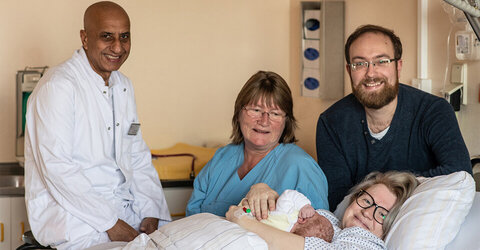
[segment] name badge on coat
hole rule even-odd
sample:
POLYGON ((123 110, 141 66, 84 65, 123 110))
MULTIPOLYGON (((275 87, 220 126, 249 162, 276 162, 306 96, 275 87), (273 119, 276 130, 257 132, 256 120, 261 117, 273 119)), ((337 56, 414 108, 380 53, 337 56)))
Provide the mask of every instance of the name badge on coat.
POLYGON ((130 126, 130 127, 128 131, 128 135, 137 135, 138 132, 140 127, 140 123, 132 123, 130 126))

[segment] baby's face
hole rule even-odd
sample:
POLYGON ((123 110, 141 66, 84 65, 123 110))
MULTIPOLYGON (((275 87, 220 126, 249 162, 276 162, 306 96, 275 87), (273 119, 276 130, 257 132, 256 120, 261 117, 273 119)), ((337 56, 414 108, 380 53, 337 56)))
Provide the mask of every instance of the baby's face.
POLYGON ((292 228, 290 232, 304 237, 315 237, 320 238, 328 242, 331 242, 334 232, 332 224, 323 216, 317 213, 316 213, 311 217, 306 219, 302 222, 296 222, 292 228))

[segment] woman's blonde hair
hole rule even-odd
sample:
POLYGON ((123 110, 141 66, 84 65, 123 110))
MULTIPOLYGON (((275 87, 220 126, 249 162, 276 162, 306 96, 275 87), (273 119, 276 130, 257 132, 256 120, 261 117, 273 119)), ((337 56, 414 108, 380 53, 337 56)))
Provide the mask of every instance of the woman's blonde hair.
POLYGON ((361 190, 366 190, 372 186, 378 184, 382 184, 386 186, 396 197, 396 201, 392 207, 389 211, 387 216, 384 221, 382 226, 383 228, 383 232, 382 239, 386 236, 390 229, 402 205, 412 194, 415 189, 419 184, 419 183, 415 176, 409 172, 390 171, 383 173, 377 172, 373 172, 369 174, 365 177, 363 181, 353 187, 350 191, 351 196, 350 200, 350 204, 355 202, 356 196, 361 190))
POLYGON ((286 113, 284 130, 279 140, 279 143, 294 143, 296 140, 294 132, 297 126, 295 117, 293 115, 293 100, 291 92, 285 80, 279 75, 273 72, 267 71, 260 71, 250 77, 239 93, 235 102, 234 113, 232 120, 232 126, 233 128, 231 138, 233 144, 239 144, 243 142, 244 138, 241 129, 239 120, 240 114, 245 106, 252 104, 256 104, 259 100, 265 101, 268 107, 277 106, 284 112, 286 113))

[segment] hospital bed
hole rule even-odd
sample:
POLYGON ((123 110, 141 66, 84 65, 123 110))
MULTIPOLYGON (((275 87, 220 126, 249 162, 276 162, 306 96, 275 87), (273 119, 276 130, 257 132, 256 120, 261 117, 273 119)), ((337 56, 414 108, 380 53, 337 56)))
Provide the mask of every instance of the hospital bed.
MULTIPOLYGON (((125 242, 111 242, 88 250, 103 250, 108 249, 115 250, 162 249, 158 243, 172 242, 176 243, 178 247, 168 249, 192 249, 188 247, 193 245, 200 246, 205 242, 210 242, 210 244, 222 245, 224 249, 237 249, 241 250, 250 249, 267 249, 265 244, 259 237, 240 228, 234 224, 228 223, 219 219, 214 221, 211 226, 211 230, 192 230, 192 225, 204 227, 198 220, 189 221, 193 217, 188 217, 181 220, 178 224, 174 225, 171 223, 169 228, 163 227, 163 231, 156 232, 156 235, 149 235, 154 239, 162 239, 156 243, 157 245, 151 244, 151 239, 145 235, 141 235, 127 245, 125 242), (189 237, 193 234, 200 232, 208 232, 208 234, 202 234, 202 237, 197 238, 193 241, 189 237), (189 229, 188 235, 182 236, 177 234, 184 228, 189 229), (223 241, 214 240, 220 234, 223 241), (228 242, 229 238, 232 242, 228 242)), ((459 249, 466 250, 471 250, 480 249, 480 245, 478 236, 480 221, 480 192, 476 192, 472 207, 461 226, 460 230, 454 239, 444 248, 447 250, 455 250, 459 249)), ((391 249, 406 249, 404 248, 388 248, 391 249)), ((23 248, 26 249, 38 249, 36 248, 23 248)), ((433 250, 438 248, 429 248, 433 250)), ((210 214, 208 216, 215 216, 210 214)))
MULTIPOLYGON (((453 250, 460 249, 469 250, 480 249, 480 239, 478 238, 480 229, 480 192, 475 192, 473 179, 466 172, 460 172, 445 176, 441 176, 430 178, 421 184, 424 188, 417 188, 413 196, 418 195, 415 203, 407 201, 404 206, 411 206, 415 208, 424 208, 405 212, 403 217, 401 210, 397 219, 405 217, 407 221, 396 221, 389 234, 397 229, 397 243, 400 242, 400 246, 395 245, 395 237, 386 238, 388 249, 442 249, 453 250), (431 243, 432 239, 425 233, 425 229, 440 232, 435 234, 440 243, 442 247, 435 246, 431 243), (423 220, 427 217, 427 222, 421 222, 418 227, 410 225, 403 233, 398 225, 402 225, 423 220), (430 212, 445 211, 452 211, 446 215, 440 214, 432 217, 430 212), (437 218, 444 220, 443 226, 439 226, 437 218), (406 247, 402 244, 406 242, 414 242, 410 246, 406 247), (425 246, 420 246, 422 241, 428 241, 425 246), (438 199, 442 204, 434 204, 438 199), (412 240, 416 235, 421 238, 412 240), (445 201, 454 200, 445 205, 445 201)), ((266 249, 260 238, 256 235, 245 231, 237 226, 229 224, 223 221, 216 220, 215 223, 226 224, 223 226, 214 226, 215 230, 199 230, 202 236, 196 239, 196 243, 201 245, 201 241, 226 244, 235 247, 224 249, 266 249), (220 233, 223 240, 231 238, 233 242, 215 242, 220 233), (231 232, 239 237, 232 237, 231 232)), ((170 223, 168 227, 163 227, 156 236, 184 247, 192 243, 191 239, 183 236, 179 237, 177 233, 182 233, 183 228, 191 229, 191 225, 200 226, 198 222, 189 217, 183 219, 177 223, 170 223)), ((129 243, 130 248, 124 244, 114 243, 111 247, 104 245, 97 249, 157 249, 157 247, 149 248, 148 244, 151 240, 148 236, 144 235, 129 243)), ((186 154, 186 158, 191 158, 184 178, 190 178, 192 167, 195 173, 195 157, 186 154)), ((158 156, 166 152, 151 152, 158 156)), ((168 154, 181 154, 175 151, 168 154)), ((170 249, 189 249, 180 247, 170 249)), ((187 234, 198 233, 199 232, 192 231, 187 234)), ((214 151, 209 153, 213 156, 214 151)), ((345 200, 349 200, 348 196, 345 200)))
MULTIPOLYGON (((463 215, 453 212, 447 217, 451 217, 450 221, 457 220, 458 217, 459 222, 453 226, 447 222, 443 231, 447 232, 449 228, 454 230, 446 237, 442 236, 440 241, 444 241, 443 248, 448 250, 461 249, 480 249, 480 239, 476 238, 480 229, 480 192, 475 193, 473 179, 467 174, 451 174, 457 177, 436 177, 436 181, 432 181, 429 186, 425 187, 426 194, 423 194, 428 197, 437 198, 436 200, 449 199, 453 200, 458 203, 444 204, 439 204, 443 207, 437 211, 444 210, 448 210, 449 205, 453 211, 464 211, 463 215), (440 196, 446 193, 447 198, 440 196), (460 199, 465 195, 465 199, 460 199), (452 187, 452 190, 447 190, 452 187), (469 196, 470 200, 466 197, 469 196)), ((429 217, 431 221, 437 219, 430 214, 420 214, 420 216, 408 220, 416 221, 427 217, 427 223, 429 217)), ((188 172, 192 172, 193 162, 188 164, 184 163, 185 169, 183 176, 186 178, 188 172)), ((214 151, 211 151, 204 163, 205 163, 213 156, 214 151)), ((412 234, 415 234, 415 226, 407 230, 412 234)), ((184 149, 179 150, 172 153, 187 152, 193 152, 184 149)), ((474 162, 476 158, 472 158, 472 165, 475 166, 477 162, 474 162)), ((474 166, 474 175, 476 176, 477 169, 474 166)), ((480 172, 480 160, 478 160, 478 167, 480 172)), ((424 210, 435 210, 435 208, 427 208, 424 210)), ((429 205, 420 204, 420 207, 429 205)), ((418 212, 416 209, 415 213, 422 213, 422 211, 418 212)), ((420 228, 416 231, 423 232, 420 228)), ((180 145, 180 149, 186 145, 180 145)), ((410 245, 408 249, 414 249, 410 245)), ((186 204, 186 199, 182 209, 186 204)), ((430 248, 434 250, 439 248, 430 248)), ((405 248, 397 248, 400 249, 407 249, 405 248)), ((194 154, 198 154, 196 151, 194 154)))
POLYGON ((476 183, 476 191, 472 206, 465 220, 462 224, 460 230, 455 238, 451 243, 447 245, 446 249, 452 249, 450 250, 459 249, 480 249, 480 240, 479 236, 480 228, 480 171, 480 154, 475 156, 471 157, 472 169, 474 179, 476 183))
MULTIPOLYGON (((446 176, 440 176, 421 180, 421 184, 410 198, 402 207, 390 231, 385 240, 388 249, 432 249, 463 250, 480 249, 478 236, 480 221, 480 192, 475 192, 473 178, 467 172, 459 172, 446 176)), ((228 222, 212 214, 197 214, 166 225, 149 236, 144 235, 129 243, 125 246, 117 246, 111 249, 129 250, 134 249, 165 249, 158 246, 164 246, 168 249, 195 249, 212 244, 222 249, 267 249, 266 245, 260 237, 244 230, 237 225, 228 222)), ((334 213, 343 213, 342 209, 347 207, 350 200, 347 196, 334 213)))
MULTIPOLYGON (((197 214, 166 225, 149 236, 145 235, 140 236, 130 243, 111 243, 95 247, 89 250, 111 249, 112 250, 132 250, 143 249, 147 250, 164 249, 227 249, 231 250, 262 249, 267 249, 266 243, 256 235, 244 230, 234 223, 230 223, 212 214, 197 214)), ((478 241, 478 228, 480 224, 480 192, 476 192, 473 205, 470 211, 462 225, 458 234, 444 249, 451 250, 471 250, 480 249, 480 245, 478 241)), ((435 247, 427 248, 420 247, 416 248, 406 248, 402 247, 391 247, 387 249, 443 249, 435 247)))

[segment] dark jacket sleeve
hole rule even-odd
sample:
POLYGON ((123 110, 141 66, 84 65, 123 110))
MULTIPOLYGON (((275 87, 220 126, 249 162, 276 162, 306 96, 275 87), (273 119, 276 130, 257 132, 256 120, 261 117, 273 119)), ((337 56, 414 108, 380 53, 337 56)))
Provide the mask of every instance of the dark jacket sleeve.
POLYGON ((354 185, 353 180, 352 171, 348 165, 341 147, 340 142, 337 136, 334 128, 332 128, 327 124, 325 116, 321 115, 317 123, 316 140, 317 160, 324 173, 327 178, 328 186, 328 193, 329 207, 331 211, 335 211, 336 207, 342 200, 350 188, 354 185))
POLYGON ((449 103, 442 99, 440 99, 432 104, 425 117, 421 126, 426 139, 431 151, 434 155, 438 165, 437 167, 421 172, 415 173, 422 176, 429 177, 440 175, 449 174, 458 171, 466 171, 472 175, 472 170, 469 153, 461 134, 457 119, 453 110, 449 103))

